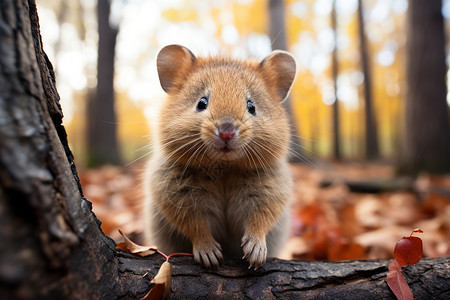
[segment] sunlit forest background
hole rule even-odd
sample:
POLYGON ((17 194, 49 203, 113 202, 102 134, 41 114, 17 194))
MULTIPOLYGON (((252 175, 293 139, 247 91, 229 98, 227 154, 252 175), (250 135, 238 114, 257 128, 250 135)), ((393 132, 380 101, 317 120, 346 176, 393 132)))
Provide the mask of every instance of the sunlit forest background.
POLYGON ((450 140, 448 76, 450 29, 450 0, 261 0, 217 0, 205 1, 183 0, 37 0, 44 48, 54 68, 70 146, 74 154, 85 196, 94 203, 93 210, 102 221, 102 229, 113 238, 119 239, 117 228, 138 239, 142 232, 142 197, 139 178, 145 161, 151 153, 150 141, 159 106, 164 103, 165 95, 159 83, 156 67, 156 57, 160 49, 169 44, 180 44, 187 47, 196 55, 228 55, 242 59, 249 57, 262 59, 274 49, 289 50, 297 60, 297 75, 287 105, 296 132, 292 145, 302 164, 292 164, 296 197, 293 209, 292 237, 281 257, 306 259, 331 260, 392 257, 396 241, 419 226, 423 231, 425 257, 450 255, 450 140), (439 170, 443 175, 432 175, 439 170))
MULTIPOLYGON (((107 0, 104 9, 111 35, 115 35, 106 47, 114 59, 114 103, 116 118, 100 120, 108 127, 117 127, 120 163, 128 163, 146 155, 141 148, 148 144, 152 129, 148 125, 154 120, 158 105, 164 101, 165 94, 160 87, 156 71, 156 55, 163 46, 174 43, 186 46, 197 55, 209 55, 224 54, 242 58, 250 56, 261 59, 270 52, 284 29, 287 49, 295 56, 299 68, 291 98, 293 114, 304 156, 316 158, 336 158, 351 160, 367 159, 369 150, 374 150, 372 157, 393 161, 400 155, 404 125, 403 120, 406 86, 405 50, 406 38, 405 17, 408 7, 408 0, 324 0, 284 1, 284 27, 271 38, 270 33, 270 9, 267 0, 201 1, 169 0, 111 0, 109 14, 107 0), (366 108, 368 97, 371 102, 376 149, 366 149, 366 108), (338 106, 338 127, 333 126, 334 110, 338 106), (334 147, 335 137, 339 137, 339 152, 337 157, 334 147)), ((38 5, 45 49, 55 68, 70 144, 80 165, 88 163, 87 126, 89 97, 95 97, 97 84, 97 66, 99 38, 96 1, 80 0, 39 0, 38 5)), ((447 19, 450 15, 450 0, 442 3, 442 14, 447 19)))

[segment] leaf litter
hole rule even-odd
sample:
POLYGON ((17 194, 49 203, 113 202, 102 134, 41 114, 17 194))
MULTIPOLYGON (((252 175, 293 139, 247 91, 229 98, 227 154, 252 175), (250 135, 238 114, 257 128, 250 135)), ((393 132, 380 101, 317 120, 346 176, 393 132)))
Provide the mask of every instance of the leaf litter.
MULTIPOLYGON (((411 232, 413 228, 419 227, 427 233, 423 237, 423 257, 434 257, 450 255, 450 174, 445 176, 420 175, 411 185, 411 189, 400 188, 376 193, 366 193, 354 192, 347 182, 376 182, 382 180, 395 182, 394 170, 391 166, 374 164, 370 165, 353 163, 351 164, 333 164, 319 169, 303 165, 295 165, 291 167, 295 183, 295 200, 292 207, 292 221, 291 236, 280 255, 283 259, 336 260, 365 258, 370 259, 385 259, 394 258, 393 248, 398 240, 411 232)), ((144 222, 141 181, 143 170, 143 164, 135 164, 129 167, 117 167, 109 166, 81 171, 80 178, 84 193, 87 199, 93 202, 93 211, 102 222, 102 230, 117 242, 123 238, 117 230, 121 229, 135 241, 144 244, 143 233, 144 222)))
MULTIPOLYGON (((395 177, 393 168, 387 165, 373 164, 339 164, 333 163, 319 169, 304 165, 291 165, 295 186, 295 200, 292 206, 292 222, 291 235, 279 257, 285 259, 322 260, 335 261, 353 259, 394 259, 389 267, 387 282, 398 299, 412 299, 412 294, 403 276, 401 267, 415 264, 423 257, 436 257, 450 255, 450 174, 440 176, 425 174, 420 174, 416 180, 395 177), (420 238, 412 236, 403 237, 419 226, 425 233, 420 238)), ((155 247, 136 244, 117 230, 120 228, 135 240, 143 244, 143 226, 144 222, 141 181, 144 165, 139 163, 126 167, 105 166, 100 168, 79 171, 79 175, 85 197, 93 203, 93 211, 102 222, 102 230, 116 241, 125 238, 124 244, 119 243, 119 248, 145 256, 159 251, 155 247)), ((154 286, 143 299, 162 299, 167 296, 170 289, 171 267, 168 261, 170 257, 163 254, 167 259, 151 282, 154 286)))

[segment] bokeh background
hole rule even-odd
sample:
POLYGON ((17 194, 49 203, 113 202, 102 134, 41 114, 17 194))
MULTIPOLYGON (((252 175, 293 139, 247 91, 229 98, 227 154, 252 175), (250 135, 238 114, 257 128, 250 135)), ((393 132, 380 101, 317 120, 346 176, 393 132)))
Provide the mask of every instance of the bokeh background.
MULTIPOLYGON (((185 45, 197 55, 226 54, 241 58, 249 56, 261 59, 271 51, 274 44, 282 43, 296 58, 298 65, 298 75, 292 91, 292 109, 301 144, 305 149, 303 155, 324 158, 335 158, 334 139, 338 134, 340 154, 339 158, 351 160, 366 159, 368 151, 373 150, 376 158, 395 160, 399 154, 402 141, 406 86, 405 60, 407 0, 337 0, 271 1, 282 8, 282 24, 272 38, 269 27, 276 22, 267 0, 221 0, 201 1, 179 0, 103 0, 102 11, 98 12, 96 0, 38 0, 38 6, 45 49, 55 69, 70 142, 79 164, 96 164, 104 162, 89 159, 87 137, 88 107, 89 97, 96 97, 99 50, 110 52, 114 60, 105 63, 113 64, 114 104, 116 119, 98 120, 106 124, 106 131, 116 126, 121 163, 132 161, 147 153, 137 150, 149 143, 148 135, 152 132, 147 124, 153 120, 159 104, 164 101, 164 93, 160 87, 156 71, 156 55, 163 46, 174 43, 185 45), (366 102, 371 101, 377 144, 377 149, 366 149, 366 102), (106 47, 99 48, 98 15, 103 15, 109 30, 104 30, 106 47), (339 107, 338 130, 333 124, 333 112, 337 100, 339 107), (282 37, 285 30, 285 41, 279 41, 282 37)), ((442 13, 446 21, 450 15, 450 1, 443 0, 442 13)))
POLYGON ((142 196, 139 192, 139 178, 145 161, 151 153, 152 126, 165 95, 159 83, 156 67, 156 57, 159 50, 169 44, 181 44, 197 55, 228 55, 242 59, 249 57, 261 59, 275 49, 285 49, 293 54, 297 62, 297 77, 287 104, 295 131, 293 160, 301 163, 292 166, 296 187, 296 201, 293 208, 292 237, 281 257, 288 258, 339 260, 343 259, 392 257, 395 242, 418 226, 423 229, 424 255, 428 257, 450 255, 450 141, 448 81, 450 0, 284 0, 97 0, 37 0, 44 48, 54 67, 70 145, 75 155, 85 196, 94 203, 93 210, 103 222, 102 229, 113 238, 119 238, 117 227, 138 240, 142 232, 142 196), (422 158, 432 156, 432 164, 422 158))

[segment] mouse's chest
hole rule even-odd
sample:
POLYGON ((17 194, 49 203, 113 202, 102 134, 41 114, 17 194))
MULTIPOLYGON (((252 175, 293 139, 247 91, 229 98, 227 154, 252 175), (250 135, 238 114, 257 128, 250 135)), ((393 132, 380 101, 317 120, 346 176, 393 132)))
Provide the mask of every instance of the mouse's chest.
POLYGON ((240 188, 235 184, 245 179, 242 174, 242 173, 234 169, 227 164, 209 164, 198 168, 187 170, 185 174, 186 179, 193 185, 203 189, 209 194, 214 196, 214 198, 225 205, 226 205, 227 199, 240 188))
POLYGON ((199 170, 199 174, 205 181, 216 184, 217 185, 222 185, 222 184, 226 185, 228 180, 232 176, 238 176, 237 172, 232 172, 229 164, 224 163, 220 164, 216 163, 212 163, 201 167, 199 170))

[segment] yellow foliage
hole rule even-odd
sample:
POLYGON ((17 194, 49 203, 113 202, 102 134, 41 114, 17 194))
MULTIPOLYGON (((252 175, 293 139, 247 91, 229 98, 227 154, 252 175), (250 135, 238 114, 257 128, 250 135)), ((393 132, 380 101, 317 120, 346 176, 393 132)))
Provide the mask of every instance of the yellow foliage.
POLYGON ((253 32, 259 33, 263 34, 267 32, 267 0, 254 0, 254 1, 247 3, 242 4, 238 2, 234 2, 233 8, 234 20, 234 25, 237 29, 239 33, 243 35, 247 35, 253 32))
POLYGON ((183 6, 179 9, 171 8, 162 12, 162 16, 168 20, 174 22, 180 22, 193 21, 198 20, 199 16, 198 17, 198 12, 194 9, 195 8, 186 4, 188 3, 183 3, 183 6))
POLYGON ((143 108, 132 102, 125 93, 120 93, 116 95, 116 110, 118 113, 117 120, 118 118, 118 135, 124 161, 131 161, 138 158, 140 154, 135 151, 149 144, 149 129, 148 122, 143 113, 143 108))

